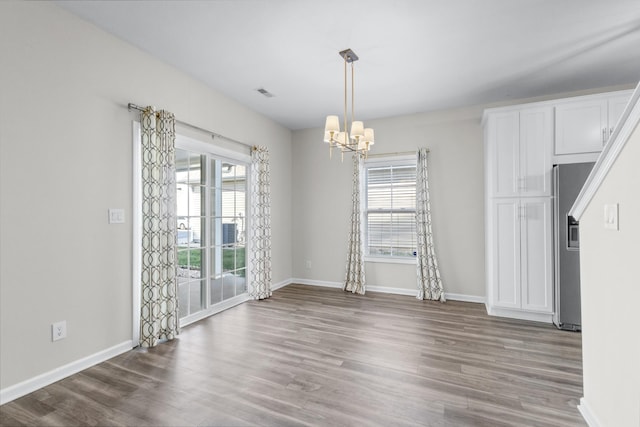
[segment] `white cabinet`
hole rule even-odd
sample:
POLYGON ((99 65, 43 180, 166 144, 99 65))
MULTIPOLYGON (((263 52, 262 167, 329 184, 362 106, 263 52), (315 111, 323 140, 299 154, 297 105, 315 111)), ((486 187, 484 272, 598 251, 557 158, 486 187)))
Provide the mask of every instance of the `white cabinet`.
POLYGON ((520 242, 519 199, 493 199, 492 204, 491 215, 492 221, 490 235, 492 242, 489 249, 492 261, 489 270, 488 278, 489 288, 489 305, 510 308, 520 308, 521 297, 520 274, 520 242))
POLYGON ((610 129, 609 130, 609 137, 613 132, 613 130, 616 126, 623 112, 631 97, 631 94, 623 94, 625 95, 620 95, 609 98, 608 107, 608 116, 610 129))
POLYGON ((551 196, 551 174, 552 166, 551 162, 553 142, 553 109, 549 107, 540 107, 536 108, 527 108, 520 111, 520 187, 519 196, 551 196))
POLYGON ((553 311, 552 299, 553 291, 553 268, 552 261, 553 257, 552 244, 553 229, 552 218, 552 203, 550 198, 538 198, 534 199, 521 199, 520 209, 521 255, 521 307, 526 310, 549 313, 553 311))
POLYGON ((555 123, 555 155, 562 155, 586 153, 599 153, 611 134, 631 95, 626 93, 614 96, 602 95, 581 97, 574 101, 563 101, 556 106, 555 123))
POLYGON ((490 225, 490 254, 491 264, 489 268, 488 308, 491 314, 499 314, 536 320, 547 320, 553 310, 552 301, 553 282, 552 257, 552 248, 551 199, 547 197, 537 198, 499 198, 492 201, 490 211, 492 221, 490 225))
POLYGON ((620 117, 632 91, 619 92, 490 109, 484 112, 483 120, 485 145, 485 213, 487 310, 489 314, 551 323, 553 314, 552 199, 551 171, 554 163, 576 163, 595 160, 620 117))
POLYGON ((485 162, 487 209, 486 221, 487 233, 487 308, 489 314, 551 322, 552 309, 552 277, 551 262, 552 258, 551 193, 551 176, 553 152, 553 105, 537 106, 517 106, 511 109, 502 109, 485 112, 485 162))
POLYGON ((553 107, 542 107, 538 108, 527 108, 487 114, 486 131, 485 135, 487 154, 488 189, 490 197, 538 196, 549 196, 551 192, 551 152, 553 141, 553 107))

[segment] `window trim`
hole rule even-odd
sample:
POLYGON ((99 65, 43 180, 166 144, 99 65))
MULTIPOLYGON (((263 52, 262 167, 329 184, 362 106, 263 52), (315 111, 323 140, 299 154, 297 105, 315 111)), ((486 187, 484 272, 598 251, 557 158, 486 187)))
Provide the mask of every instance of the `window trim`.
POLYGON ((415 166, 417 169, 417 162, 416 155, 411 154, 409 155, 400 155, 378 156, 369 158, 364 160, 363 167, 360 172, 361 206, 362 218, 364 229, 364 246, 365 252, 363 257, 365 262, 399 264, 411 264, 415 265, 417 261, 417 257, 397 256, 373 255, 368 254, 368 237, 367 206, 368 202, 367 197, 367 169, 374 167, 407 166, 415 166))

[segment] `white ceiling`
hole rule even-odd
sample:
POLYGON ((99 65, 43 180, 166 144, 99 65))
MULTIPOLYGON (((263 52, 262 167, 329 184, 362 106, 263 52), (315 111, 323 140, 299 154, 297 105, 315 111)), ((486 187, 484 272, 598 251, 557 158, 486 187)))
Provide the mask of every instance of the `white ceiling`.
POLYGON ((356 63, 356 118, 363 120, 622 84, 636 84, 640 78, 640 0, 633 0, 219 0, 215 1, 58 1, 63 7, 193 76, 226 95, 292 129, 323 127, 326 114, 341 114, 343 107, 343 61, 337 52, 351 47, 360 58, 356 63), (275 94, 268 99, 257 92, 258 87, 275 94))

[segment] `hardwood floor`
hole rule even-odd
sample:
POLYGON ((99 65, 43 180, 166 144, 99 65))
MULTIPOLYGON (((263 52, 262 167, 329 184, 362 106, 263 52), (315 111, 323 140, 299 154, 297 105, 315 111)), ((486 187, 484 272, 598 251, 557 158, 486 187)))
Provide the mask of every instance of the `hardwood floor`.
POLYGON ((483 305, 451 301, 445 303, 420 301, 412 297, 377 293, 358 296, 335 289, 290 285, 279 290, 268 300, 248 302, 185 328, 178 339, 149 350, 133 350, 0 407, 0 425, 99 426, 186 426, 305 425, 328 426, 586 426, 575 406, 582 395, 581 334, 556 330, 552 325, 489 317, 483 305))

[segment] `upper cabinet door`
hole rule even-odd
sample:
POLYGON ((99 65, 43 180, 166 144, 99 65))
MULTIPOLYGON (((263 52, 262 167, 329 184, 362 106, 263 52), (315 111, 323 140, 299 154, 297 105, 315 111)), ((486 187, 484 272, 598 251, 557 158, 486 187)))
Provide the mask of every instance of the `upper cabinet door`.
POLYGON ((519 167, 520 175, 518 179, 519 196, 551 196, 551 173, 552 167, 551 163, 553 140, 553 107, 540 107, 524 109, 520 113, 520 162, 519 167))
POLYGON ((550 180, 551 162, 551 153, 553 141, 553 107, 538 107, 504 112, 495 113, 488 117, 488 126, 486 134, 488 160, 487 167, 487 175, 491 197, 551 196, 550 180))
POLYGON ((630 95, 619 95, 609 99, 608 112, 609 133, 607 134, 610 136, 618 122, 622 114, 630 99, 630 95))
POLYGON ((556 108, 555 139, 555 155, 596 152, 600 152, 608 136, 608 104, 606 99, 597 99, 593 100, 583 100, 559 104, 556 108))
POLYGON ((519 159, 520 155, 519 150, 519 115, 518 111, 510 111, 492 114, 489 118, 487 135, 488 151, 488 161, 486 174, 487 174, 491 196, 496 197, 510 197, 517 196, 519 191, 519 159))

